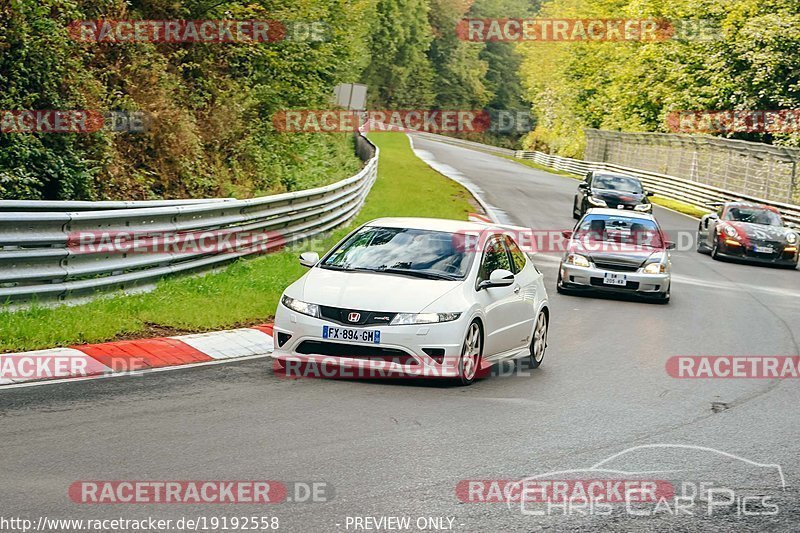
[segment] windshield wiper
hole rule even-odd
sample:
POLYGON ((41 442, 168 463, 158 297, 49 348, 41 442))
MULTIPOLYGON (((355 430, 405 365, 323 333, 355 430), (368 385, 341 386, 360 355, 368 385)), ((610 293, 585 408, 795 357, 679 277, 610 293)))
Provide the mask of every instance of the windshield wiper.
POLYGON ((371 268, 362 267, 358 268, 347 269, 361 272, 384 273, 396 274, 429 279, 445 280, 454 281, 459 278, 446 274, 437 272, 417 270, 398 268, 385 267, 371 268))

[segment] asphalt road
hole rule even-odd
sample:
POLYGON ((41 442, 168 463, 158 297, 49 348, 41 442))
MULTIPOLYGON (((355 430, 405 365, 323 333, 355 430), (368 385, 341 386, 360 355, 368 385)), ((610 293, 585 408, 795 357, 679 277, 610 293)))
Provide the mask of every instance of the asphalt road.
MULTIPOLYGON (((280 379, 263 360, 131 377, 0 391, 0 417, 3 439, 0 461, 0 516, 32 518, 167 518, 248 515, 279 517, 284 531, 347 531, 348 517, 399 516, 453 518, 454 531, 615 529, 620 530, 797 530, 800 526, 799 490, 800 389, 796 380, 680 380, 667 376, 664 362, 673 355, 798 355, 800 272, 716 262, 691 250, 673 254, 674 282, 669 306, 615 299, 557 295, 555 289, 557 260, 555 254, 537 254, 534 259, 547 278, 553 316, 548 353, 542 367, 528 376, 489 377, 467 388, 422 382, 368 382, 280 379), (787 486, 783 492, 757 474, 735 482, 737 490, 772 497, 779 510, 775 516, 741 516, 734 511, 677 517, 667 512, 639 518, 618 512, 608 517, 555 512, 548 516, 529 516, 502 504, 460 503, 454 489, 463 479, 517 479, 557 470, 585 468, 631 447, 658 443, 708 447, 752 461, 781 465, 787 486), (336 496, 328 503, 282 503, 274 506, 120 505, 82 505, 71 502, 66 489, 76 480, 203 480, 207 479, 251 479, 325 481, 332 485, 336 496)), ((570 229, 574 223, 569 212, 577 181, 535 170, 498 157, 418 138, 414 145, 479 186, 490 204, 502 210, 510 221, 537 229, 570 229)), ((743 461, 708 452, 650 450, 626 466, 661 470, 670 461, 735 479, 743 461)), ((673 232, 694 230, 697 221, 659 208, 655 213, 664 227, 673 232)))

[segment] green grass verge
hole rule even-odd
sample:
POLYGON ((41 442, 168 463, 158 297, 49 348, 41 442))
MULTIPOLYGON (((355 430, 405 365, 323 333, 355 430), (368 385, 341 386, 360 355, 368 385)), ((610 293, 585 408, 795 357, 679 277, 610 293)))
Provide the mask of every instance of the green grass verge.
POLYGON ((658 196, 651 197, 651 203, 674 210, 679 212, 699 219, 704 215, 709 213, 711 211, 683 202, 658 196))
MULTIPOLYGON (((46 308, 38 306, 14 312, 0 311, 0 352, 31 350, 88 342, 101 342, 121 338, 133 338, 237 327, 264 322, 271 319, 283 289, 306 271, 297 261, 298 248, 293 248, 258 258, 236 262, 222 271, 201 276, 163 280, 155 290, 147 293, 104 297, 82 305, 46 308)), ((468 213, 475 210, 472 197, 464 188, 436 172, 412 153, 406 136, 398 133, 378 133, 370 137, 381 149, 378 178, 361 212, 349 227, 340 229, 325 237, 308 242, 303 248, 322 252, 328 249, 356 225, 381 216, 419 216, 465 220, 468 213)))

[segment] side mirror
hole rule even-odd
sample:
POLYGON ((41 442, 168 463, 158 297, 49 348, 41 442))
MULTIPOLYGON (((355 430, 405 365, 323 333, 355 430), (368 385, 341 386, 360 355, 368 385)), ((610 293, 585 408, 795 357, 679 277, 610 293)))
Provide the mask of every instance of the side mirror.
POLYGON ((651 191, 647 191, 645 194, 646 197, 651 197, 655 195, 655 193, 651 191))
POLYGON ((719 217, 717 213, 713 212, 708 215, 709 220, 710 219, 718 219, 719 217))
POLYGON ((571 239, 574 233, 573 231, 569 230, 565 230, 561 232, 562 236, 566 239, 571 239))
POLYGON ((303 252, 300 256, 300 265, 307 267, 312 267, 318 263, 320 258, 318 252, 303 252))
POLYGON ((579 189, 583 190, 587 190, 590 188, 588 183, 586 182, 581 182, 578 186, 579 189))
POLYGON ((676 249, 676 243, 669 241, 668 240, 665 244, 666 251, 667 250, 672 250, 676 249))
POLYGON ((513 273, 504 269, 497 269, 491 272, 489 280, 485 280, 480 283, 478 289, 498 287, 506 287, 511 285, 514 283, 515 277, 513 273))

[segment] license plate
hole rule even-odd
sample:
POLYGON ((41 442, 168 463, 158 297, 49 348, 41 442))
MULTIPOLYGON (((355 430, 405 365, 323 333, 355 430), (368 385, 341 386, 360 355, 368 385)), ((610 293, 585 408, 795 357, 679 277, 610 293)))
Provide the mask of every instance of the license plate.
POLYGON ((324 325, 322 335, 324 339, 351 341, 365 343, 379 344, 381 339, 381 332, 378 330, 366 330, 325 326, 324 325))
POLYGON ((774 248, 771 246, 764 246, 754 245, 753 250, 758 253, 763 253, 770 254, 774 253, 774 248))
POLYGON ((604 284, 610 285, 623 286, 627 285, 627 277, 625 274, 609 273, 604 273, 604 284))

